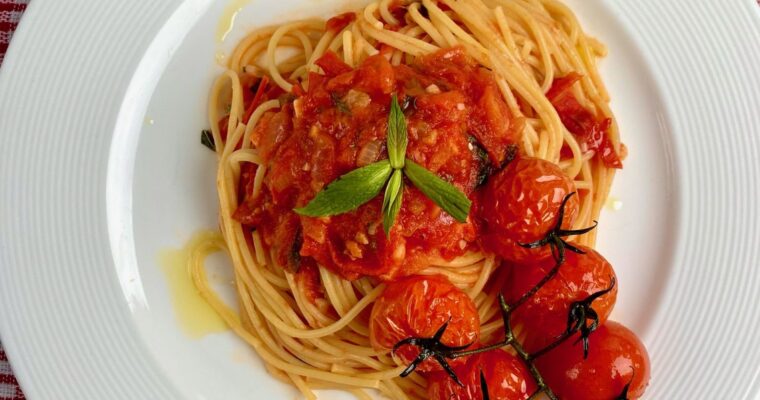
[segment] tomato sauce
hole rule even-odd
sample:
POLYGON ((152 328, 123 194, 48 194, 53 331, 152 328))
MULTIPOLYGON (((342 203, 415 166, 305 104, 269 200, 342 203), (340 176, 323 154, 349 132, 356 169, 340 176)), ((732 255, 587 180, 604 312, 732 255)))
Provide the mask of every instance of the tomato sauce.
POLYGON ((267 246, 271 247, 276 263, 295 272, 303 262, 317 262, 348 280, 368 276, 389 280, 412 274, 437 259, 450 260, 470 250, 478 250, 479 223, 473 212, 466 223, 459 223, 406 181, 402 208, 388 238, 382 228, 382 195, 351 212, 331 217, 314 218, 297 215, 292 209, 304 206, 327 185, 345 173, 388 157, 385 144, 391 96, 397 94, 408 123, 408 157, 457 187, 477 205, 479 177, 483 169, 503 162, 510 146, 519 139, 519 123, 513 119, 500 95, 492 73, 480 67, 460 48, 451 48, 420 58, 412 65, 392 66, 383 55, 371 56, 356 68, 351 68, 330 52, 317 61, 323 72, 310 74, 307 86, 296 85, 291 97, 280 109, 265 113, 254 129, 252 140, 261 155, 266 172, 260 194, 255 198, 250 188, 254 174, 251 166, 241 174, 241 205, 233 216, 248 228, 258 230, 267 246))
MULTIPOLYGON (((600 118, 582 106, 571 92, 571 87, 583 77, 575 72, 555 80, 546 97, 552 102, 566 128, 576 137, 585 151, 594 151, 596 156, 600 157, 606 167, 619 169, 623 167, 622 160, 615 150, 608 133, 613 121, 609 118, 600 118)), ((562 155, 568 155, 569 149, 565 148, 562 155)))

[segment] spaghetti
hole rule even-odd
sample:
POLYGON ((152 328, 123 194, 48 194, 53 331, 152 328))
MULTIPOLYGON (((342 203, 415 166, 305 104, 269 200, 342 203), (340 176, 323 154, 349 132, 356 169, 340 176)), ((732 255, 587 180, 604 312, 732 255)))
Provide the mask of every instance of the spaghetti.
MULTIPOLYGON (((369 57, 383 55, 395 66, 414 63, 416 59, 449 48, 459 48, 493 75, 500 96, 512 116, 522 122, 517 143, 520 154, 556 163, 574 182, 580 201, 575 227, 586 227, 599 217, 616 171, 604 157, 601 141, 607 144, 607 155, 625 154, 609 104, 609 96, 596 69, 597 60, 607 54, 604 46, 584 33, 572 11, 557 0, 428 0, 405 2, 377 0, 355 14, 346 14, 326 22, 315 18, 262 29, 247 35, 230 57, 228 68, 214 83, 209 101, 209 120, 218 158, 217 186, 219 199, 221 236, 196 248, 190 265, 196 287, 229 326, 262 357, 271 375, 298 388, 307 399, 316 399, 313 389, 344 389, 363 399, 370 398, 367 389, 376 389, 392 399, 426 399, 426 380, 420 375, 398 378, 405 366, 386 349, 378 350, 371 347, 367 314, 384 289, 384 280, 360 275, 346 279, 332 269, 319 265, 309 280, 280 265, 278 256, 259 231, 251 231, 233 215, 241 205, 240 192, 249 189, 255 198, 266 184, 267 172, 259 149, 252 145, 256 127, 268 119, 267 114, 281 108, 284 100, 256 94, 253 102, 246 83, 253 79, 270 83, 284 96, 308 89, 310 76, 321 71, 318 60, 333 51, 346 66, 357 68, 369 57), (240 312, 234 311, 222 302, 209 285, 202 266, 206 254, 225 249, 232 260, 240 312), (577 104, 607 123, 603 138, 588 140, 577 135, 563 118, 561 107, 552 97, 562 87, 562 78, 577 104), (244 174, 250 174, 251 188, 241 188, 244 174), (245 165, 256 165, 255 172, 245 165)), ((502 327, 495 295, 484 290, 500 264, 498 257, 473 245, 452 259, 435 256, 415 273, 421 275, 442 275, 472 298, 481 322, 481 337, 489 337, 502 327)), ((578 238, 581 244, 592 247, 596 239, 593 232, 578 238)))

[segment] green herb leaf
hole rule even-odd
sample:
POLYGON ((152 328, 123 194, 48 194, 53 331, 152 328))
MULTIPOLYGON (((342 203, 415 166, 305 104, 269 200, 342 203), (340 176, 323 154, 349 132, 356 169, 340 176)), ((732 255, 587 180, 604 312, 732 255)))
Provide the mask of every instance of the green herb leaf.
POLYGON ((383 204, 383 226, 386 236, 389 237, 391 229, 400 210, 403 197, 403 174, 402 170, 396 169, 393 173, 386 188, 383 204))
POLYGON ((405 158, 408 142, 406 120, 395 93, 392 98, 388 121, 387 138, 387 145, 389 156, 391 166, 395 169, 400 169, 404 167, 405 158))
POLYGON ((478 170, 478 174, 476 182, 476 187, 482 186, 493 172, 492 164, 488 155, 484 148, 483 148, 475 137, 470 135, 468 137, 468 141, 471 147, 473 154, 477 157, 479 166, 478 170))
POLYGON ((351 111, 348 105, 341 98, 337 93, 331 91, 330 96, 331 100, 333 104, 339 111, 340 112, 344 114, 351 115, 351 111))
POLYGON ((201 137, 201 144, 213 151, 216 151, 216 149, 213 135, 211 131, 209 130, 202 130, 201 137))
POLYGON ((297 208, 293 211, 299 214, 312 217, 320 217, 336 215, 352 211, 377 196, 387 182, 392 170, 388 160, 384 160, 349 172, 331 183, 321 191, 303 208, 297 208))
POLYGON ((471 201, 457 188, 421 166, 406 158, 406 164, 404 170, 406 175, 414 185, 436 204, 458 221, 464 223, 468 217, 471 205, 471 201))

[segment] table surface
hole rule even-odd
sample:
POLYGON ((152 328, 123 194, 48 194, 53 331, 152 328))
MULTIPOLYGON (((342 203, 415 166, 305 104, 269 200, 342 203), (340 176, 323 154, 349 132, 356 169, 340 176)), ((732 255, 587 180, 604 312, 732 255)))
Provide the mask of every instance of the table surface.
MULTIPOLYGON (((0 67, 2 66, 2 62, 12 36, 22 15, 30 0, 0 0, 0 67)), ((26 399, 15 378, 1 343, 0 344, 0 400, 17 400, 26 399)), ((760 0, 758 0, 758 4, 760 5, 760 0)))
MULTIPOLYGON (((29 0, 0 0, 0 67, 12 36, 29 0)), ((14 376, 1 343, 0 344, 0 400, 13 400, 26 399, 18 384, 14 376)))

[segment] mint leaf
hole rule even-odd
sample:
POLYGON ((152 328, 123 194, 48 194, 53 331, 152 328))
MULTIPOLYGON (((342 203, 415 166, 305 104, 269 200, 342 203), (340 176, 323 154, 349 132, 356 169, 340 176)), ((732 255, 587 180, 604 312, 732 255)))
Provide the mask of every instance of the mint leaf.
POLYGON ((402 170, 396 169, 393 173, 386 188, 382 209, 383 215, 383 226, 386 236, 389 237, 391 229, 400 210, 403 196, 403 174, 402 170))
POLYGON ((388 159, 352 171, 338 178, 321 191, 304 207, 294 209, 295 212, 301 215, 313 217, 320 217, 336 215, 352 211, 377 196, 387 182, 392 170, 388 159))
POLYGON ((400 169, 404 167, 405 157, 408 143, 407 130, 407 126, 404 114, 398 102, 397 96, 394 94, 391 101, 390 113, 388 119, 387 140, 387 147, 391 166, 395 169, 400 169))
POLYGON ((464 223, 468 217, 471 205, 471 201, 457 188, 413 161, 406 159, 404 170, 405 174, 414 185, 436 204, 453 217, 460 223, 464 223))

